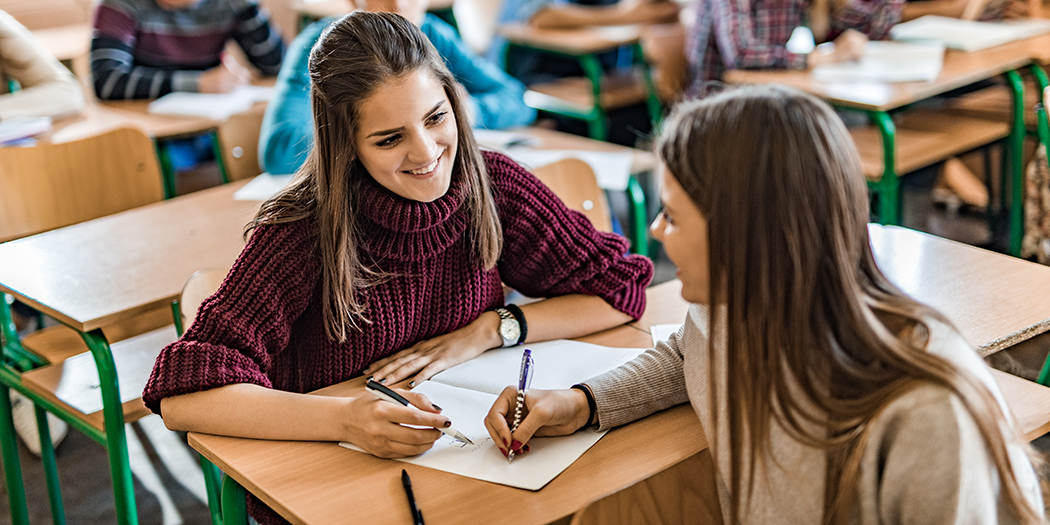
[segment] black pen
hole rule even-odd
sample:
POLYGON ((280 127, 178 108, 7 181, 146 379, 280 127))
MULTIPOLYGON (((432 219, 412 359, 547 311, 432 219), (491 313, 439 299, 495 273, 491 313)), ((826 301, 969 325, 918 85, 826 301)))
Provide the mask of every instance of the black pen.
POLYGON ((402 469, 401 477, 403 486, 406 493, 414 525, 425 525, 421 511, 417 506, 412 489, 411 480, 405 469, 402 469))
MULTIPOLYGON (((389 388, 375 381, 369 380, 366 384, 366 388, 382 400, 408 407, 417 408, 406 399, 389 388)), ((436 428, 441 432, 457 440, 467 444, 474 445, 472 441, 463 434, 450 426, 446 428, 436 428)))

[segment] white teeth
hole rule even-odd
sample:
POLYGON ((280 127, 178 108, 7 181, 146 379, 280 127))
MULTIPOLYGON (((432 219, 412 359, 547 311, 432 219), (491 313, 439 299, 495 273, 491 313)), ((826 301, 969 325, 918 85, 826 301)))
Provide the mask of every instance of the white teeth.
POLYGON ((407 174, 408 173, 416 175, 421 175, 433 171, 436 167, 438 160, 435 160, 433 163, 423 168, 414 170, 407 170, 407 174))

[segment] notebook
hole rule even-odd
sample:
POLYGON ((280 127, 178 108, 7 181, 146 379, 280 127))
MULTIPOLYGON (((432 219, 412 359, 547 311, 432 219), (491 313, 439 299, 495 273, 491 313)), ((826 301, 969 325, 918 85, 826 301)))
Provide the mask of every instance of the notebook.
POLYGON ((248 85, 243 85, 228 93, 215 94, 207 93, 173 92, 159 98, 148 105, 148 112, 154 114, 204 117, 216 120, 224 120, 235 114, 249 109, 255 102, 268 101, 272 95, 272 88, 248 85))
POLYGON ((27 118, 12 118, 0 122, 0 145, 3 145, 45 133, 51 130, 52 126, 52 119, 49 117, 31 117, 27 118))
MULTIPOLYGON (((643 349, 612 348, 566 340, 557 340, 536 344, 490 350, 476 358, 446 370, 417 386, 413 391, 425 394, 431 401, 443 407, 443 412, 475 445, 468 445, 443 435, 430 450, 418 456, 399 459, 405 462, 487 481, 530 490, 538 490, 555 478, 600 439, 606 433, 587 429, 562 437, 534 438, 530 441, 530 451, 509 463, 492 441, 484 425, 484 419, 500 391, 517 383, 523 347, 531 348, 535 365, 531 389, 562 389, 617 367, 642 353, 643 349)), ((357 446, 343 442, 340 446, 361 451, 357 446)))
POLYGON ((891 30, 891 39, 901 41, 932 41, 941 42, 948 48, 969 52, 988 48, 1050 32, 1050 20, 1026 19, 998 22, 981 22, 931 15, 927 15, 914 20, 896 25, 891 30))

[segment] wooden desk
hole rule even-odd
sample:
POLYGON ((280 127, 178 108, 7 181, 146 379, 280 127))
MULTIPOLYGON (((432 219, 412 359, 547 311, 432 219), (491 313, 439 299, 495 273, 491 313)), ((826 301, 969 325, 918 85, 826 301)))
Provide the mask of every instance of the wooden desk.
MULTIPOLYGON (((792 86, 821 97, 837 106, 861 110, 868 113, 874 125, 871 135, 878 134, 882 145, 881 152, 868 148, 867 157, 883 167, 882 172, 869 180, 869 186, 879 197, 878 217, 880 222, 887 224, 900 224, 900 192, 898 174, 904 171, 898 167, 898 153, 905 148, 897 145, 909 139, 907 128, 898 129, 888 112, 951 90, 1001 75, 1006 75, 1014 102, 1008 131, 1009 143, 1011 204, 1010 211, 1010 252, 1018 255, 1023 231, 1023 150, 1024 131, 1023 84, 1017 70, 1032 63, 1031 43, 1030 39, 970 53, 947 50, 941 74, 932 82, 887 83, 871 82, 819 82, 807 71, 738 70, 726 72, 726 80, 735 83, 778 83, 792 86)), ((941 112, 936 116, 954 136, 950 142, 939 136, 912 150, 910 154, 923 154, 922 162, 930 162, 950 157, 984 141, 989 142, 1003 136, 1002 130, 990 130, 995 124, 980 125, 970 116, 957 117, 941 112), (933 146, 937 146, 935 155, 931 154, 933 146)), ((917 130, 929 134, 930 117, 918 119, 928 127, 917 130)), ((909 169, 917 167, 901 160, 902 167, 909 169)), ((863 142, 875 143, 874 136, 863 142)))
POLYGON ((498 33, 507 39, 509 45, 522 47, 577 60, 584 73, 584 78, 567 78, 528 86, 529 90, 525 95, 526 104, 541 110, 587 121, 590 138, 604 141, 607 135, 605 111, 645 101, 655 128, 662 116, 662 107, 640 44, 644 25, 616 26, 602 26, 560 29, 539 28, 528 24, 510 24, 498 27, 498 33), (630 46, 638 69, 630 74, 605 75, 597 57, 599 53, 618 49, 630 46))
MULTIPOLYGON (((133 320, 142 313, 165 308, 179 294, 185 280, 196 271, 206 267, 231 265, 243 247, 242 230, 261 203, 232 201, 232 193, 244 183, 234 183, 30 237, 0 244, 0 290, 51 316, 82 334, 101 376, 113 379, 100 382, 103 402, 104 432, 73 417, 66 418, 69 423, 108 448, 118 517, 122 523, 130 523, 136 512, 125 434, 124 419, 112 352, 102 327, 133 320)), ((59 415, 66 414, 60 406, 26 388, 19 373, 4 362, 4 384, 18 390, 40 405, 59 415)), ((12 457, 5 446, 4 469, 13 508, 19 496, 25 508, 16 449, 12 457)), ((9 414, 4 424, 13 437, 9 414)))
MULTIPOLYGON (((293 523, 328 524, 346 523, 347 515, 362 523, 411 523, 398 475, 402 467, 411 474, 416 498, 424 510, 428 524, 489 522, 496 516, 509 523, 530 524, 549 523, 568 517, 591 501, 616 492, 641 481, 701 452, 708 446, 697 417, 688 405, 681 405, 610 432, 547 486, 535 493, 343 449, 335 443, 251 440, 194 433, 189 434, 189 443, 230 476, 293 523)), ((650 347, 648 335, 624 326, 580 339, 609 346, 650 347)), ((361 389, 364 381, 359 378, 318 391, 319 395, 344 395, 361 389)))

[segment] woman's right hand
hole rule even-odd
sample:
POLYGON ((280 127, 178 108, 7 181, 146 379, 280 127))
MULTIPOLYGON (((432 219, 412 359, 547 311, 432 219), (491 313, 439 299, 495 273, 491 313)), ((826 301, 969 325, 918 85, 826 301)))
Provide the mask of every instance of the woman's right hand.
POLYGON ((450 420, 440 414, 440 408, 433 404, 424 395, 401 390, 396 391, 410 401, 417 409, 381 400, 371 395, 364 395, 349 399, 344 414, 344 424, 348 441, 380 458, 395 458, 419 455, 432 447, 434 442, 443 435, 435 428, 451 426, 450 420), (412 428, 403 425, 409 425, 432 428, 412 428))
POLYGON ((819 46, 807 56, 807 67, 813 67, 826 64, 857 60, 863 57, 865 48, 868 41, 867 36, 860 32, 852 29, 847 29, 834 40, 831 52, 827 50, 826 43, 819 46))
POLYGON ((517 389, 509 385, 501 393, 490 410, 485 420, 485 425, 490 435, 505 456, 508 449, 513 449, 517 455, 533 436, 556 436, 572 434, 587 424, 590 414, 586 395, 578 389, 554 390, 529 390, 525 400, 521 422, 512 435, 509 427, 513 422, 517 396, 517 389))

